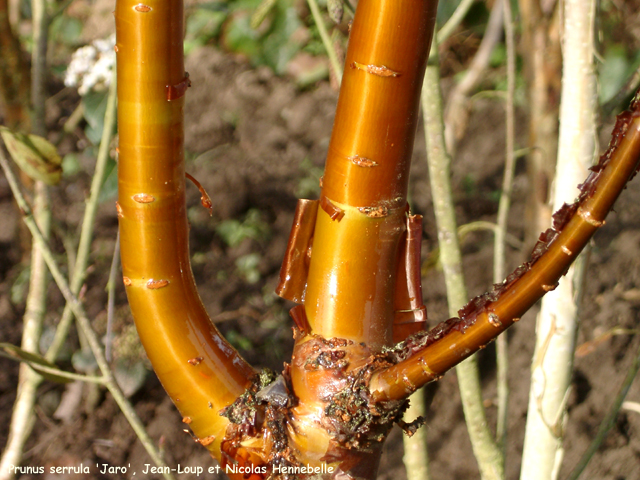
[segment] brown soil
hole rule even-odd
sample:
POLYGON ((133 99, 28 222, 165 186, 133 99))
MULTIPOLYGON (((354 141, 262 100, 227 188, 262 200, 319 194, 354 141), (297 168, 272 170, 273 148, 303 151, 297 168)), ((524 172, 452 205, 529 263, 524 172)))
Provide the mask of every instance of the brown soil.
MULTIPOLYGON (((327 150, 337 95, 326 82, 300 92, 290 81, 276 77, 267 69, 252 69, 243 61, 209 47, 193 52, 186 64, 194 85, 188 92, 186 149, 190 154, 186 169, 205 186, 213 198, 215 214, 211 219, 200 206, 196 189, 191 189, 189 199, 194 269, 202 298, 212 316, 248 305, 263 319, 260 323, 245 315, 219 326, 254 366, 279 370, 291 353, 292 342, 288 309, 293 306, 273 295, 299 189, 315 181, 309 168, 301 168, 301 161, 308 157, 314 167, 321 167, 327 150), (258 210, 270 233, 229 248, 213 230, 220 221, 243 218, 250 209, 258 210), (251 284, 240 274, 235 261, 249 253, 258 253, 259 282, 251 284)), ((51 415, 65 388, 47 382, 41 386, 35 429, 26 447, 25 465, 46 467, 85 464, 93 473, 85 475, 21 475, 20 479, 64 479, 161 478, 156 475, 143 475, 144 464, 152 463, 110 396, 99 390, 91 402, 90 388, 68 419, 56 420, 51 415), (127 474, 99 474, 97 464, 130 467, 127 474)), ((640 182, 634 181, 625 192, 594 242, 583 305, 579 343, 594 339, 613 327, 638 328, 640 273, 640 182)), ((566 455, 561 477, 566 475, 593 438, 622 381, 640 343, 639 335, 612 336, 590 355, 577 359, 573 386, 568 404, 570 413, 565 445, 566 455)), ((475 220, 495 221, 503 151, 503 109, 499 103, 478 100, 453 167, 453 182, 460 225, 475 220)), ((461 479, 479 478, 463 419, 454 371, 425 390, 431 404, 428 421, 429 451, 434 478, 461 479)), ((163 447, 168 465, 185 467, 214 465, 205 450, 184 433, 181 419, 151 372, 143 388, 131 399, 153 438, 163 447)), ((18 218, 4 176, 0 181, 0 333, 1 341, 19 344, 24 303, 12 304, 9 291, 25 267, 19 263, 18 218)), ((529 383, 528 377, 533 347, 535 312, 530 312, 509 334, 511 394, 507 478, 518 478, 529 383)), ((640 480, 640 414, 624 410, 582 478, 605 480, 640 480)), ((85 301, 98 333, 105 334, 105 287, 116 231, 116 214, 112 197, 100 207, 85 301)), ((429 189, 423 136, 419 130, 413 162, 411 200, 413 209, 425 216, 423 253, 425 257, 437 244, 429 189)), ((486 291, 491 283, 492 239, 489 233, 473 233, 464 243, 464 263, 470 295, 486 291)), ((90 180, 87 173, 78 173, 51 190, 55 205, 67 206, 54 211, 60 231, 76 231, 90 180)), ((0 444, 4 446, 18 377, 16 364, 0 357, 0 444)), ((424 293, 432 325, 447 318, 443 276, 432 268, 424 279, 424 293)), ((400 432, 394 431, 387 443, 380 474, 381 479, 405 479, 400 432)), ((509 231, 521 239, 524 234, 524 207, 527 185, 524 168, 518 168, 509 231)), ((495 423, 495 356, 489 347, 479 356, 490 424, 495 423)), ((122 286, 118 285, 116 332, 121 338, 131 320, 122 286)), ((61 296, 53 286, 47 320, 52 325, 62 311, 61 296)), ((522 261, 525 253, 511 249, 508 260, 512 268, 522 261)), ((640 383, 635 382, 627 399, 640 402, 640 383)), ((524 114, 520 118, 519 145, 526 144, 524 114)), ((68 151, 76 147, 71 139, 61 146, 68 151)), ((176 474, 178 479, 199 478, 192 474, 176 474)), ((55 251, 63 252, 60 240, 55 240, 55 251)), ((91 170, 90 158, 82 165, 91 170)))

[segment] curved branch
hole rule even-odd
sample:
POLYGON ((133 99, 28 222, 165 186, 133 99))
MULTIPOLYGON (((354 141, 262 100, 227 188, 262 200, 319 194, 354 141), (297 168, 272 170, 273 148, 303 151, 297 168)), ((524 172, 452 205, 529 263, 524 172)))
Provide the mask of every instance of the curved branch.
POLYGON ((374 402, 405 398, 416 389, 440 377, 444 372, 485 346, 520 318, 541 296, 555 288, 560 277, 564 274, 595 232, 604 224, 604 219, 628 181, 637 173, 640 166, 640 94, 636 94, 630 110, 619 115, 609 148, 580 187, 581 195, 573 205, 565 204, 554 216, 553 226, 541 235, 529 261, 519 267, 501 284, 495 285, 492 291, 474 299, 459 311, 460 318, 449 319, 427 333, 414 335, 394 349, 396 365, 383 369, 372 376, 369 387, 374 402))
POLYGON ((198 295, 189 260, 183 152, 183 118, 184 96, 190 80, 184 70, 183 45, 183 6, 181 1, 150 0, 144 3, 130 0, 118 0, 116 10, 119 147, 119 197, 117 206, 121 235, 121 254, 125 286, 140 338, 159 379, 196 436, 219 458, 220 444, 229 421, 218 413, 243 393, 254 371, 224 339, 210 320, 198 295))

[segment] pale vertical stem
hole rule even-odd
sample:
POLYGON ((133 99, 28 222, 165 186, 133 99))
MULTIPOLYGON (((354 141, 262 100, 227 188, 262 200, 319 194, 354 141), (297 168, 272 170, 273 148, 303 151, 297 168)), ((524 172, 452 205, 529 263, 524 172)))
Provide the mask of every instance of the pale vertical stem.
POLYGON ((477 86, 489 64, 492 52, 500 41, 502 34, 503 12, 504 0, 496 0, 492 9, 482 41, 469 67, 460 81, 449 94, 445 111, 445 136, 447 149, 450 155, 455 156, 456 143, 465 129, 470 108, 468 95, 477 86))
POLYGON ((102 374, 101 383, 105 384, 151 458, 157 466, 163 467, 163 477, 167 480, 174 480, 173 474, 165 470, 167 467, 157 449, 145 429, 135 410, 123 394, 114 377, 104 356, 98 337, 92 328, 83 306, 76 296, 72 292, 68 282, 59 268, 52 252, 49 248, 47 242, 35 221, 32 210, 22 194, 16 177, 3 153, 0 148, 0 167, 3 171, 17 203, 23 215, 23 219, 32 235, 34 243, 38 244, 45 262, 54 280, 66 301, 70 306, 86 338, 102 374))
POLYGON ((462 0, 452 15, 437 33, 436 38, 438 44, 443 42, 452 34, 462 21, 468 12, 475 0, 462 0))
POLYGON ((336 77, 339 86, 343 75, 343 70, 330 37, 327 30, 316 0, 307 0, 309 6, 320 35, 336 77))
MULTIPOLYGON (((21 464, 24 445, 32 430, 35 419, 34 410, 37 389, 42 380, 41 376, 24 363, 20 365, 17 396, 14 404, 9 431, 9 436, 0 461, 0 480, 8 480, 14 477, 9 466, 21 464)), ((34 241, 32 245, 29 290, 23 322, 23 330, 21 348, 29 352, 39 353, 39 344, 46 307, 47 275, 47 268, 40 245, 34 241)), ((48 194, 46 184, 36 181, 35 188, 34 217, 44 236, 48 238, 51 217, 48 194)))
MULTIPOLYGON (((430 180, 437 226, 441 261, 445 277, 450 316, 457 316, 457 306, 466 304, 467 294, 462 269, 461 254, 457 236, 457 227, 450 180, 450 160, 445 147, 442 111, 442 100, 439 82, 439 72, 437 47, 433 47, 427 68, 422 93, 422 102, 430 180)), ((474 453, 478 462, 482 479, 501 479, 503 475, 503 460, 500 452, 487 425, 482 399, 477 361, 474 355, 456 367, 465 417, 474 453)))
POLYGON ((32 75, 31 85, 32 107, 32 132, 42 136, 46 134, 45 117, 45 100, 46 56, 48 36, 48 28, 47 5, 45 0, 32 0, 33 32, 32 75))
MULTIPOLYGON (((70 280, 70 286, 73 293, 77 295, 86 277, 86 272, 95 224, 95 219, 99 203, 99 197, 105 180, 111 142, 116 121, 117 86, 116 81, 116 69, 114 68, 112 74, 104 120, 104 125, 89 196, 84 213, 76 258, 70 280)), ((73 318, 73 314, 70 306, 66 304, 61 319, 57 327, 53 341, 46 354, 47 361, 55 362, 57 356, 66 339, 73 318)))
MULTIPOLYGON (((427 428, 424 427, 417 430, 411 437, 404 435, 403 440, 404 453, 403 460, 406 470, 407 480, 428 480, 431 478, 429 468, 429 462, 427 446, 427 428)), ((405 421, 412 421, 420 417, 426 417, 426 408, 423 389, 419 389, 409 399, 410 403, 408 408, 404 415, 405 421)))
MULTIPOLYGON (((532 376, 521 475, 522 480, 557 478, 563 455, 563 443, 566 418, 566 401, 571 378, 578 321, 578 307, 580 298, 584 257, 584 253, 560 281, 556 290, 545 297, 537 322, 537 338, 532 367, 532 376)), ((563 203, 572 201, 577 194, 576 184, 585 177, 593 160, 596 147, 595 111, 596 107, 596 80, 594 68, 594 28, 596 0, 566 0, 564 4, 564 38, 563 47, 564 67, 563 71, 560 126, 560 138, 554 198, 554 209, 561 207, 563 203)))
MULTIPOLYGON (((14 477, 9 466, 21 464, 24 445, 31 433, 35 421, 34 406, 38 387, 43 378, 26 365, 22 364, 19 371, 18 390, 13 409, 8 440, 0 460, 0 480, 7 480, 14 477)), ((31 247, 31 257, 29 291, 26 303, 21 348, 29 352, 39 353, 39 344, 46 308, 48 283, 47 268, 41 245, 34 241, 31 247)), ((32 0, 33 24, 32 78, 31 91, 32 115, 31 122, 33 133, 43 136, 47 133, 44 118, 45 98, 44 94, 47 44, 47 29, 46 4, 45 0, 32 0)), ((48 239, 51 219, 50 205, 47 185, 37 180, 34 184, 34 218, 44 237, 48 239)))
MULTIPOLYGON (((515 62, 515 39, 511 6, 507 0, 504 4, 504 21, 507 56, 507 93, 505 109, 506 113, 506 130, 505 165, 502 189, 499 204, 494 241, 494 266, 493 277, 494 283, 498 283, 505 278, 507 220, 510 208, 515 166, 515 108, 514 104, 516 67, 515 62)), ((503 455, 506 459, 505 451, 506 443, 509 393, 508 386, 508 348, 507 335, 500 335, 496 341, 497 363, 497 387, 498 405, 496 435, 496 440, 503 451, 503 455)))

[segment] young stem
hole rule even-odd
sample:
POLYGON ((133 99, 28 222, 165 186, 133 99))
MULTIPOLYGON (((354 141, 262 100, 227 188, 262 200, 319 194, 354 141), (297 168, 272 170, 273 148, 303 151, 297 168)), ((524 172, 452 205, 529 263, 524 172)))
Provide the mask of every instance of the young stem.
POLYGON ((419 97, 437 6, 437 1, 414 2, 381 0, 365 0, 359 2, 350 35, 346 64, 324 176, 321 205, 317 216, 305 303, 305 309, 312 332, 328 338, 337 337, 365 343, 374 350, 391 343, 391 326, 394 317, 393 299, 398 243, 404 228, 409 165, 418 117, 419 97), (332 221, 331 212, 341 212, 332 221))
POLYGON ((338 85, 341 84, 343 73, 343 69, 339 62, 337 54, 329 35, 321 13, 316 0, 307 0, 310 9, 315 23, 328 56, 330 63, 335 75, 338 85))
POLYGON ((450 37, 463 20, 466 15, 475 1, 476 0, 462 0, 454 12, 444 25, 439 29, 436 35, 437 44, 441 44, 450 37))
MULTIPOLYGON (((102 134, 91 185, 89 197, 87 200, 82 222, 80 236, 70 279, 70 286, 74 295, 78 295, 86 277, 86 273, 95 225, 95 219, 99 204, 99 198, 106 176, 110 147, 116 120, 116 102, 117 98, 116 73, 114 69, 108 95, 102 134)), ((53 340, 45 356, 48 361, 55 362, 58 354, 67 338, 73 315, 69 305, 65 305, 61 319, 58 324, 53 340)))
MULTIPOLYGON (((21 464, 23 446, 31 433, 35 419, 34 407, 38 388, 43 378, 26 365, 21 365, 20 369, 17 395, 12 415, 9 438, 0 462, 0 478, 4 479, 14 477, 9 466, 21 464)), ((32 242, 29 290, 24 318, 22 347, 25 351, 38 353, 42 327, 46 310, 48 285, 47 268, 41 245, 37 242, 32 242)), ((46 127, 44 121, 44 106, 45 102, 44 91, 46 83, 47 26, 46 5, 45 0, 32 0, 33 18, 33 35, 31 101, 32 110, 31 123, 33 133, 42 136, 46 136, 46 127)), ((34 186, 34 219, 46 239, 49 237, 51 220, 50 202, 47 185, 41 181, 35 181, 34 186)), ((19 45, 13 53, 20 55, 19 45)), ((11 74, 20 75, 19 71, 11 74)))
MULTIPOLYGON (((4 172, 17 204, 23 215, 23 220, 33 237, 34 243, 38 243, 47 266, 54 280, 70 308, 78 321, 79 326, 86 338, 100 370, 105 385, 110 392, 151 458, 157 466, 166 466, 135 411, 120 389, 108 365, 96 334, 92 328, 83 306, 71 290, 68 282, 65 278, 57 264, 53 254, 36 223, 31 209, 21 192, 18 182, 2 150, 0 150, 0 167, 4 172)), ((168 480, 173 480, 173 476, 169 473, 162 475, 168 480)))
POLYGON ((127 295, 142 343, 160 381, 196 436, 219 458, 220 446, 229 421, 219 412, 243 393, 255 372, 224 339, 210 320, 199 297, 190 267, 185 192, 183 112, 184 98, 189 82, 184 66, 182 37, 184 30, 182 2, 118 0, 115 13, 117 42, 119 153, 119 194, 117 207, 120 224, 121 259, 127 295))
MULTIPOLYGON (((537 480, 556 478, 563 454, 563 442, 566 419, 566 400, 571 382, 576 336, 579 323, 578 313, 585 267, 585 257, 583 253, 560 281, 557 289, 543 299, 536 326, 536 344, 531 370, 531 382, 521 474, 523 480, 537 480)), ((596 124, 597 92, 594 59, 594 38, 596 0, 566 0, 564 4, 564 31, 563 44, 564 60, 560 114, 560 129, 554 200, 554 209, 558 209, 566 202, 570 202, 579 193, 575 186, 585 176, 593 162, 596 145, 596 124)))
MULTIPOLYGON (((494 271, 493 280, 495 284, 499 282, 505 277, 507 223, 511 200, 511 195, 515 170, 515 107, 514 103, 516 71, 515 58, 515 38, 511 6, 509 2, 504 1, 504 20, 507 55, 507 95, 505 108, 506 112, 506 124, 505 161, 504 176, 497 217, 497 227, 494 239, 494 271)), ((496 434, 497 443, 502 449, 502 454, 505 459, 509 395, 508 384, 508 352, 507 335, 499 336, 496 342, 497 364, 497 386, 498 406, 496 434)))
POLYGON ((558 99, 560 95, 560 73, 562 66, 562 54, 560 44, 560 20, 559 7, 563 2, 549 2, 541 0, 518 0, 522 31, 521 42, 528 93, 529 117, 529 144, 531 151, 527 158, 527 170, 530 186, 527 203, 527 217, 526 244, 533 244, 538 232, 548 227, 552 211, 550 206, 551 186, 554 176, 555 161, 557 156, 558 114, 558 99))
MULTIPOLYGON (((430 178, 439 240, 440 258, 445 278, 450 316, 456 315, 456 306, 464 303, 467 297, 467 293, 462 270, 461 254, 459 245, 450 177, 450 158, 447 154, 444 139, 444 127, 442 113, 442 99, 439 82, 440 78, 437 47, 433 47, 425 77, 422 99, 430 178)), ((477 361, 476 357, 472 357, 456 367, 465 418, 475 456, 483 479, 499 479, 503 476, 501 455, 488 428, 482 400, 477 361)))
POLYGON ((494 49, 500 41, 502 34, 504 0, 496 0, 493 5, 481 43, 467 70, 461 80, 448 95, 445 111, 445 137, 447 149, 451 156, 455 156, 457 142, 463 135, 467 125, 470 108, 469 94, 483 78, 483 74, 489 65, 492 53, 494 49))
MULTIPOLYGON (((417 430, 411 437, 404 435, 403 440, 404 453, 403 460, 405 467, 408 480, 430 480, 429 458, 427 447, 427 428, 424 427, 417 430)), ((427 410, 424 397, 425 393, 422 389, 414 393, 409 399, 410 403, 409 407, 404 415, 405 421, 412 421, 420 417, 426 418, 427 410)))
POLYGON ((488 343, 514 323, 537 301, 546 293, 554 288, 593 235, 604 223, 604 219, 629 180, 637 173, 640 166, 640 95, 637 94, 630 110, 619 115, 609 148, 581 186, 578 201, 571 205, 566 205, 554 215, 554 226, 541 235, 529 261, 519 267, 500 285, 494 286, 494 290, 476 298, 459 311, 460 318, 451 319, 439 325, 425 335, 419 335, 407 340, 406 346, 411 345, 411 352, 400 356, 396 365, 382 370, 373 375, 370 382, 370 391, 375 401, 404 398, 414 389, 436 379, 449 369, 488 343))
MULTIPOLYGON (((38 387, 42 381, 42 377, 26 364, 20 364, 18 389, 12 413, 8 440, 0 460, 0 480, 7 480, 14 476, 10 467, 21 463, 24 444, 31 433, 35 418, 34 406, 38 387)), ((46 307, 48 281, 46 265, 40 245, 33 241, 32 246, 29 289, 23 321, 23 328, 21 348, 28 352, 39 353, 39 344, 46 307)), ((50 229, 51 215, 47 187, 43 182, 35 182, 34 214, 35 220, 43 234, 48 237, 50 229)))

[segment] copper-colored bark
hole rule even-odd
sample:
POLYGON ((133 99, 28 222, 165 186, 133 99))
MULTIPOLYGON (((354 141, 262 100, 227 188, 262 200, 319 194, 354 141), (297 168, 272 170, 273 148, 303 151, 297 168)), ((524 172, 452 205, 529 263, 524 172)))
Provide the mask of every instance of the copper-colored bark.
POLYGON ((359 2, 351 30, 344 74, 323 182, 321 205, 317 217, 305 301, 306 313, 313 332, 327 338, 339 337, 367 344, 375 349, 392 343, 392 326, 394 318, 394 298, 399 244, 406 224, 406 196, 410 161, 418 118, 419 99, 437 8, 437 1, 368 0, 359 2))
POLYGON ((546 293, 554 289, 560 277, 564 274, 597 229, 604 225, 604 219, 628 181, 637 173, 640 163, 640 96, 636 98, 629 111, 619 115, 610 146, 588 178, 580 187, 582 192, 577 202, 572 205, 566 205, 554 215, 554 226, 542 234, 532 254, 530 261, 521 266, 491 292, 475 299, 459 311, 460 317, 440 324, 427 334, 415 336, 399 347, 397 353, 398 364, 374 374, 370 384, 372 398, 377 401, 404 398, 414 390, 435 379, 488 343, 519 319, 530 307, 546 293))
POLYGON ((241 395, 254 371, 221 336, 209 319, 199 298, 190 269, 185 198, 185 177, 183 157, 183 117, 184 97, 179 94, 185 83, 182 40, 183 30, 182 1, 151 0, 143 4, 133 0, 118 0, 116 10, 117 54, 118 66, 119 180, 118 214, 121 232, 121 254, 127 294, 140 337, 158 377, 194 433, 213 452, 218 452, 229 421, 218 412, 241 395))

